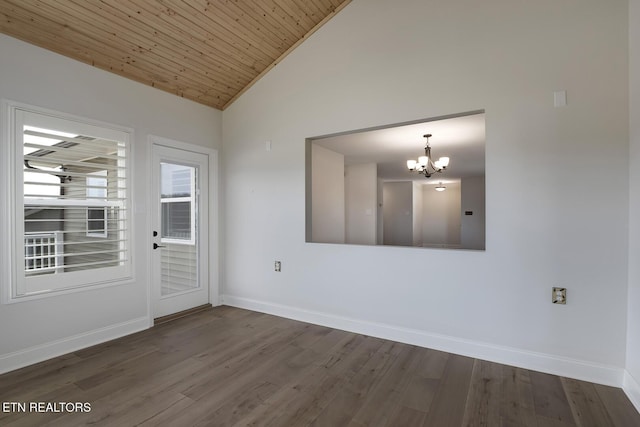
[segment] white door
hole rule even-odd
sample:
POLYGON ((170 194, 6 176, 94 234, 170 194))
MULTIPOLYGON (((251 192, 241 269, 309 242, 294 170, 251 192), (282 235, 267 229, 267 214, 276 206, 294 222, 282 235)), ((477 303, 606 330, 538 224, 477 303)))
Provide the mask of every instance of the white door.
POLYGON ((152 208, 153 216, 152 225, 152 309, 154 318, 171 314, 209 303, 209 242, 208 209, 209 155, 153 144, 152 193, 152 208))

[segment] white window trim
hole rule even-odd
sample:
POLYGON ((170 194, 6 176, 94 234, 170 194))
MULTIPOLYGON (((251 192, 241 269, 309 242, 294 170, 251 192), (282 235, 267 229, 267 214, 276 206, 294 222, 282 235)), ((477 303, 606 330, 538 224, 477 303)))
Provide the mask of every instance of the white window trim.
MULTIPOLYGON (((16 141, 17 133, 23 131, 16 129, 16 115, 22 112, 33 113, 56 120, 64 120, 72 122, 80 129, 92 129, 97 127, 110 134, 116 135, 113 139, 125 141, 126 159, 125 172, 128 181, 127 186, 128 198, 117 206, 124 206, 129 224, 133 222, 131 206, 134 195, 134 184, 131 172, 132 156, 131 144, 133 140, 133 129, 9 100, 0 99, 0 177, 7 185, 0 186, 0 228, 9 239, 9 244, 0 245, 0 303, 10 304, 111 286, 115 286, 134 282, 134 272, 132 259, 135 249, 129 225, 124 232, 127 243, 128 258, 122 266, 99 269, 101 273, 97 275, 90 270, 64 273, 64 281, 57 277, 58 286, 41 286, 42 290, 25 293, 24 260, 24 240, 20 243, 18 239, 24 239, 23 205, 55 205, 61 200, 45 199, 24 199, 21 188, 23 182, 17 183, 23 176, 22 149, 18 150, 16 141)), ((110 205, 110 202, 97 201, 98 206, 110 205)), ((29 277, 29 281, 38 282, 41 278, 29 277)), ((93 205, 95 201, 85 201, 84 206, 93 205)))

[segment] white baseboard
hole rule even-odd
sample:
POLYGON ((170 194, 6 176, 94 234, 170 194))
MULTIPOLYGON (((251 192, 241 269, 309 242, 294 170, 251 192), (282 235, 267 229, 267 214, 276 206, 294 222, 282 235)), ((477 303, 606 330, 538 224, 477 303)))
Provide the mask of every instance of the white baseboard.
POLYGON ((0 355, 0 374, 14 370, 81 349, 85 348, 150 328, 150 322, 148 316, 128 321, 76 335, 11 353, 0 355))
POLYGON ((293 307, 228 295, 222 295, 222 304, 255 311, 352 332, 419 346, 489 361, 547 373, 622 388, 624 369, 612 366, 547 354, 528 351, 443 335, 418 330, 371 322, 293 307))
POLYGON ((629 372, 625 370, 624 373, 623 384, 622 388, 629 399, 638 411, 640 412, 640 384, 631 376, 629 372))

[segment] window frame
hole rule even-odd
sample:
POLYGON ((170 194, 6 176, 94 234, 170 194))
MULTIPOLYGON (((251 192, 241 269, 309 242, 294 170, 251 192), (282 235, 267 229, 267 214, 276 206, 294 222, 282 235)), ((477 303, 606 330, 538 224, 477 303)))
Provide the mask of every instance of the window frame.
MULTIPOLYGON (((195 230, 197 205, 196 202, 196 180, 197 168, 189 165, 181 165, 191 169, 190 178, 190 196, 172 197, 160 197, 161 209, 160 215, 161 219, 161 243, 177 244, 182 245, 188 245, 192 246, 196 244, 196 228, 195 230), (164 225, 162 222, 164 219, 163 214, 162 205, 173 203, 182 203, 184 202, 188 202, 190 207, 190 222, 189 226, 190 230, 190 239, 183 239, 172 237, 163 237, 162 234, 164 231, 164 225)), ((179 163, 170 163, 176 165, 180 165, 179 163)))
MULTIPOLYGON (((0 187, 0 227, 9 238, 9 244, 0 245, 1 293, 0 301, 4 304, 13 303, 86 290, 131 283, 134 278, 132 258, 135 249, 130 229, 133 219, 131 208, 133 197, 133 180, 131 176, 133 129, 4 99, 0 103, 0 122, 2 130, 0 137, 0 161, 1 177, 8 185, 0 187), (126 255, 116 266, 103 267, 81 271, 74 271, 27 277, 25 273, 24 237, 25 233, 24 207, 46 202, 24 198, 23 157, 23 124, 31 125, 33 120, 44 128, 66 131, 70 129, 77 134, 93 135, 123 143, 122 152, 125 160, 122 172, 125 182, 125 186, 122 193, 124 199, 119 204, 124 225, 121 239, 126 255)), ((96 200, 83 205, 107 208, 113 202, 96 200)), ((61 200, 51 199, 46 201, 47 205, 55 204, 61 200)))
MULTIPOLYGON (((108 210, 106 205, 97 207, 87 206, 86 219, 87 228, 86 235, 88 237, 108 238, 108 210), (95 232, 90 229, 90 223, 93 221, 102 221, 102 232, 95 232), (102 210, 102 220, 91 219, 89 213, 92 212, 97 212, 102 210)), ((88 175, 94 175, 90 177, 86 176, 87 184, 86 193, 87 197, 95 197, 95 195, 89 193, 93 190, 89 187, 90 186, 102 187, 92 189, 104 191, 105 203, 107 200, 108 194, 108 172, 104 170, 88 173, 88 175), (104 185, 89 184, 90 179, 104 181, 104 185)))

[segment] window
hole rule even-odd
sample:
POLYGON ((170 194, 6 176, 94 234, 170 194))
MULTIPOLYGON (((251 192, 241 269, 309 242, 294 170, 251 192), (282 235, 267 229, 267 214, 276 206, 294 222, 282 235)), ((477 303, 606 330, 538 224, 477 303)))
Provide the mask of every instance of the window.
MULTIPOLYGON (((107 237, 107 207, 87 207, 87 236, 94 237, 107 237)), ((107 185, 108 183, 106 170, 89 173, 86 179, 87 186, 86 189, 86 196, 88 200, 107 201, 107 185)))
POLYGON ((130 278, 130 255, 129 222, 128 159, 130 132, 94 124, 86 123, 75 118, 60 117, 53 113, 15 105, 9 105, 8 114, 10 133, 8 164, 12 181, 12 212, 9 229, 15 249, 8 256, 11 267, 9 301, 44 293, 117 282, 130 278))
POLYGON ((162 228, 161 241, 167 243, 173 243, 195 245, 195 167, 169 163, 161 163, 161 207, 162 228))

